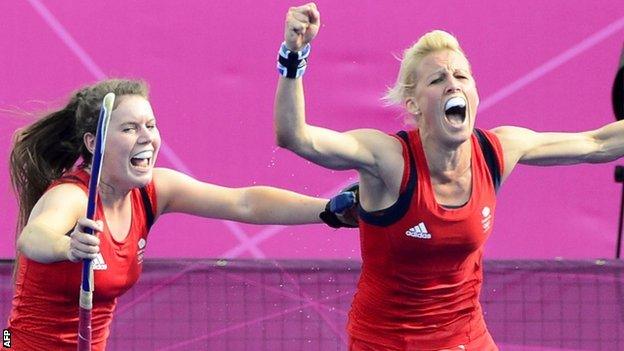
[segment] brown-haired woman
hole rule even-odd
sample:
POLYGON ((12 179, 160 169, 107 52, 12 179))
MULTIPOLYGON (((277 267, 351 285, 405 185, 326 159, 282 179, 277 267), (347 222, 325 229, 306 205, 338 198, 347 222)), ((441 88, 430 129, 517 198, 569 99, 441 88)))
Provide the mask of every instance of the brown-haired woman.
POLYGON ((14 350, 75 350, 77 345, 78 313, 78 289, 81 277, 81 258, 93 259, 95 285, 92 324, 92 350, 104 350, 117 297, 129 289, 137 280, 141 272, 143 255, 149 229, 154 219, 165 213, 180 212, 201 216, 253 223, 303 224, 320 222, 319 215, 325 208, 327 201, 269 187, 228 188, 202 182, 174 170, 154 167, 161 141, 153 112, 148 99, 148 88, 144 82, 132 80, 107 80, 74 92, 66 106, 17 132, 10 158, 10 168, 12 183, 19 200, 16 283, 9 321, 14 350), (104 95, 110 92, 117 96, 108 129, 106 150, 101 177, 96 221, 86 219, 87 187, 98 115, 104 95), (84 233, 86 227, 100 233, 96 236, 84 233))

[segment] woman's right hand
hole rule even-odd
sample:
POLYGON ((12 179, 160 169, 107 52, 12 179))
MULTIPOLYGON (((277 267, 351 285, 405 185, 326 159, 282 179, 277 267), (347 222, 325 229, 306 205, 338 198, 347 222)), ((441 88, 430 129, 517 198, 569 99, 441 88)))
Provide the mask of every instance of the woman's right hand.
POLYGON ((302 6, 290 8, 286 16, 285 31, 285 42, 289 50, 294 51, 299 51, 306 45, 311 42, 318 33, 320 26, 320 14, 315 4, 313 3, 309 3, 302 6))
POLYGON ((103 225, 102 221, 94 221, 82 216, 77 222, 70 236, 70 244, 67 253, 67 258, 72 262, 77 262, 83 259, 95 259, 100 250, 99 249, 100 241, 96 233, 103 231, 103 225), (89 234, 85 232, 85 228, 91 228, 94 234, 89 234))

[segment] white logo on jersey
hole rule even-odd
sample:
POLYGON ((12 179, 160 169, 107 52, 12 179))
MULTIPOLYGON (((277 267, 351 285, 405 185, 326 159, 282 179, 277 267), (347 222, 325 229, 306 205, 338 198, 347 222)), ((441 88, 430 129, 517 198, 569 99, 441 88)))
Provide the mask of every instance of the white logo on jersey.
POLYGON ((482 209, 482 213, 483 217, 488 217, 491 213, 491 209, 487 206, 486 206, 482 209))
POLYGON ((143 262, 144 257, 144 253, 146 245, 146 241, 145 238, 140 238, 140 239, 138 242, 137 261, 139 265, 140 264, 143 262))
POLYGON ((103 258, 102 254, 100 253, 98 253, 96 257, 92 261, 92 266, 93 270, 105 270, 107 269, 107 265, 103 258))
POLYGON ((407 230, 406 233, 407 236, 413 237, 421 239, 431 239, 432 235, 428 232, 423 221, 417 225, 407 230))
POLYGON ((482 210, 482 214, 483 218, 481 221, 483 228, 484 231, 487 231, 491 226, 492 221, 491 210, 488 206, 485 206, 482 210))

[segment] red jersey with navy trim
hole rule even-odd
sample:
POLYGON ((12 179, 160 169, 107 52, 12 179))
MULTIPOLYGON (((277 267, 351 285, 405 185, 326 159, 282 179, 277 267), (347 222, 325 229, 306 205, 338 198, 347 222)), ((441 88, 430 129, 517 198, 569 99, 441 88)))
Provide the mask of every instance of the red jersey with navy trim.
MULTIPOLYGON (((48 264, 39 263, 19 254, 15 289, 9 321, 9 328, 12 334, 12 350, 77 350, 78 317, 82 262, 75 263, 64 261, 48 264)), ((94 272, 94 287, 92 317, 92 351, 105 350, 110 325, 118 296, 124 293, 135 284, 142 270, 142 263, 149 230, 144 206, 139 189, 132 189, 131 194, 132 217, 130 229, 125 239, 118 241, 113 238, 107 225, 99 197, 95 219, 104 221, 104 231, 99 234, 101 256, 92 261, 94 272)), ((60 184, 74 183, 86 192, 88 188, 89 174, 83 170, 78 170, 69 173, 52 184, 50 188, 60 184)), ((152 181, 145 187, 152 206, 152 213, 156 213, 156 195, 152 181)))
MULTIPOLYGON (((482 267, 483 245, 491 233, 496 207, 495 187, 476 135, 472 136, 471 170, 472 174, 472 191, 468 203, 458 208, 446 208, 436 202, 425 155, 418 130, 408 132, 409 145, 402 141, 405 165, 399 200, 388 209, 372 212, 360 211, 361 254, 363 262, 361 275, 349 315, 348 330, 352 340, 352 350, 368 349, 399 350, 438 350, 442 349, 490 351, 497 349, 487 331, 479 301, 479 296, 483 278, 482 267), (410 162, 410 152, 414 161, 410 162)), ((490 143, 497 159, 502 163, 502 148, 496 136, 488 132, 483 132, 490 143)))

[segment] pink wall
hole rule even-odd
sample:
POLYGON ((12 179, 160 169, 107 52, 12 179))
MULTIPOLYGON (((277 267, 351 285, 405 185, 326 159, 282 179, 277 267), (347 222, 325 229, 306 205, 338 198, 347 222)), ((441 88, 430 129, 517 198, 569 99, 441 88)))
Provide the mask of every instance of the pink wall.
MULTIPOLYGON (((158 165, 177 168, 206 181, 228 186, 267 184, 315 195, 327 195, 356 178, 354 172, 334 172, 317 167, 275 146, 272 128, 272 105, 277 76, 274 68, 277 48, 283 36, 283 17, 291 2, 210 2, 96 1, 77 7, 75 2, 0 1, 0 195, 0 257, 12 257, 16 208, 8 180, 7 161, 11 133, 28 122, 28 118, 6 111, 35 111, 60 105, 72 89, 106 76, 142 77, 152 85, 152 101, 166 145, 158 165)), ((393 57, 426 31, 440 27, 456 34, 470 57, 478 83, 482 102, 477 124, 483 128, 511 124, 541 130, 581 131, 613 121, 609 93, 624 35, 624 8, 619 0, 557 1, 459 1, 397 2, 391 7, 380 1, 318 1, 324 26, 314 44, 306 82, 309 122, 339 130, 370 127, 392 132, 403 128, 397 110, 382 107, 379 98, 396 77, 398 63, 393 57)), ((614 249, 620 188, 613 180, 614 164, 547 168, 519 167, 501 191, 497 222, 486 253, 491 258, 612 257, 614 249)), ((151 257, 200 257, 359 258, 359 245, 356 231, 332 231, 321 226, 269 227, 245 225, 170 214, 158 220, 149 243, 151 257)))

